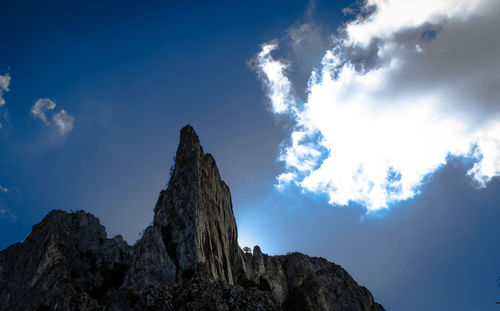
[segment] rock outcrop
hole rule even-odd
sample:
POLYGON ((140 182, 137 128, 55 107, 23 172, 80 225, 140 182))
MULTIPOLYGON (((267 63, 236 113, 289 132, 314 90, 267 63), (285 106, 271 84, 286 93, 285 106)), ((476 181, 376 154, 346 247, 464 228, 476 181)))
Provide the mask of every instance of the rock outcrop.
POLYGON ((69 214, 63 211, 51 211, 40 224, 34 226, 31 235, 22 243, 17 243, 0 252, 0 310, 7 310, 354 310, 383 310, 367 289, 357 284, 344 269, 321 258, 313 258, 296 252, 281 256, 267 256, 256 246, 252 254, 243 252, 237 244, 237 231, 229 188, 221 179, 214 158, 209 154, 205 154, 193 127, 187 126, 182 129, 174 168, 167 189, 162 191, 155 207, 153 224, 146 229, 141 239, 131 247, 119 236, 108 240, 104 228, 96 217, 82 211, 69 214))
POLYGON ((120 236, 107 240, 104 227, 100 224, 98 219, 92 215, 81 211, 69 214, 63 211, 51 211, 41 223, 34 226, 32 232, 23 243, 17 243, 0 252, 0 310, 97 310, 113 296, 122 284, 131 259, 131 249, 120 236))
POLYGON ((261 253, 260 248, 255 246, 252 254, 245 254, 247 270, 250 279, 254 280, 259 288, 270 291, 278 302, 286 310, 382 310, 381 306, 375 303, 371 294, 365 287, 359 286, 343 268, 322 258, 309 257, 298 252, 291 253, 283 256, 270 256, 261 253))

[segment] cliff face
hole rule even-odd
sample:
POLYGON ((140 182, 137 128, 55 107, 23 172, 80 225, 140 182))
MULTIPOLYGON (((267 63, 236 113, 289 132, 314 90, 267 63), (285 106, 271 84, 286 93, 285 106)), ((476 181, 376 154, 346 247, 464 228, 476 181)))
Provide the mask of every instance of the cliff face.
POLYGON ((214 158, 209 154, 204 154, 198 138, 192 127, 186 127, 181 130, 180 142, 176 155, 175 166, 167 190, 161 192, 159 200, 155 207, 154 226, 160 229, 169 255, 175 262, 177 280, 183 271, 195 270, 206 279, 220 279, 234 285, 233 274, 233 267, 238 268, 241 256, 237 240, 237 230, 232 208, 231 195, 228 187, 221 179, 214 158))
POLYGON ((233 212, 229 188, 221 179, 214 158, 209 154, 205 154, 192 127, 187 126, 182 129, 173 172, 167 189, 161 192, 155 210, 153 225, 148 227, 140 240, 131 248, 119 236, 108 240, 104 228, 94 216, 81 211, 71 214, 61 211, 51 211, 40 224, 34 226, 31 235, 22 243, 17 243, 0 252, 0 310, 384 310, 381 306, 375 303, 369 291, 355 282, 344 269, 321 258, 312 258, 299 253, 293 253, 283 256, 267 256, 256 246, 252 254, 244 254, 237 243, 237 229, 233 212))

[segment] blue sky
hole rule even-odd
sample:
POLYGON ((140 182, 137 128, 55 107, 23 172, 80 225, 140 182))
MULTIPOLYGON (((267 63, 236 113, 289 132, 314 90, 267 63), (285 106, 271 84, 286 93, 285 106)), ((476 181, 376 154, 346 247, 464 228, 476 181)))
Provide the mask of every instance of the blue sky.
MULTIPOLYGON (((473 176, 489 176, 485 169, 475 175, 467 174, 487 153, 477 158, 459 148, 469 137, 464 134, 432 135, 447 141, 445 163, 427 162, 401 168, 402 176, 411 176, 417 169, 427 169, 422 180, 416 179, 412 192, 403 198, 389 192, 385 201, 376 200, 375 192, 341 192, 337 188, 317 186, 339 182, 330 171, 318 169, 328 156, 317 157, 312 168, 301 171, 293 161, 279 160, 290 145, 293 133, 301 130, 296 115, 308 116, 308 80, 314 67, 320 71, 322 58, 333 45, 332 36, 343 21, 355 18, 342 12, 351 1, 286 1, 218 2, 216 6, 199 0, 180 4, 160 1, 145 5, 135 1, 35 2, 0 2, 0 75, 10 75, 9 89, 1 94, 6 103, 0 107, 0 187, 0 236, 0 249, 24 239, 50 209, 87 210, 100 218, 109 235, 121 234, 132 244, 151 221, 159 190, 164 189, 182 125, 193 124, 206 151, 214 155, 224 180, 231 188, 241 246, 261 245, 263 251, 274 255, 296 250, 315 256, 322 256, 346 268, 360 284, 365 285, 388 310, 496 310, 500 292, 495 280, 500 276, 499 219, 500 182, 496 176, 479 188, 473 176), (257 57, 264 44, 279 44, 266 60, 287 66, 282 72, 292 88, 286 103, 297 102, 299 114, 278 113, 270 92, 273 80, 257 57), (55 108, 46 110, 47 123, 31 112, 36 100, 45 98, 55 103, 55 108), (72 130, 62 135, 53 116, 64 110, 74 119, 72 130), (298 177, 278 191, 276 177, 286 173, 296 173, 298 177), (300 182, 313 173, 318 184, 300 182), (339 207, 339 203, 345 198, 350 203, 339 207)), ((397 57, 412 71, 403 79, 389 69, 384 77, 393 89, 402 90, 391 98, 419 98, 420 93, 450 96, 439 90, 461 90, 458 99, 448 97, 449 106, 438 107, 444 116, 475 115, 474 120, 447 117, 446 129, 460 120, 479 139, 471 140, 480 149, 484 132, 495 139, 495 133, 475 126, 497 116, 498 77, 489 72, 499 66, 488 57, 499 50, 493 25, 471 27, 466 21, 450 20, 448 29, 433 19, 436 29, 424 29, 416 24, 389 38, 377 33, 381 58, 377 64, 369 47, 354 51, 344 42, 342 55, 353 64, 362 64, 368 75, 397 57), (454 29, 460 30, 460 42, 472 42, 464 47, 467 63, 461 54, 454 54, 438 74, 431 71, 444 61, 431 53, 454 46, 454 29), (407 38, 415 31, 437 31, 436 40, 414 42, 407 38), (403 49, 388 52, 381 49, 386 42, 415 47, 417 57, 403 49), (471 72, 466 87, 457 88, 462 72, 471 72), (431 75, 414 68, 430 68, 431 75), (430 77, 442 76, 442 80, 434 81, 430 77)), ((377 132, 368 127, 365 137, 353 136, 351 142, 368 138, 386 148, 363 150, 370 156, 355 158, 368 168, 375 155, 392 162, 395 168, 400 159, 375 150, 388 150, 394 145, 406 147, 407 140, 395 135, 379 141, 367 134, 377 132)), ((318 130, 326 140, 339 141, 335 130, 311 118, 314 140, 300 141, 297 146, 309 146, 308 152, 332 146, 318 143, 318 130)), ((385 103, 386 97, 375 97, 357 85, 338 80, 371 101, 385 103)), ((374 127, 371 116, 388 107, 378 106, 359 115, 374 127)), ((418 146, 424 155, 442 152, 439 148, 424 143, 418 146)), ((344 138, 356 129, 346 122, 344 138)), ((365 172, 362 176, 376 185, 377 178, 365 172)), ((469 8, 470 20, 476 19, 475 8, 469 8)), ((416 129, 424 137, 425 127, 416 129)), ((327 86, 320 80, 317 89, 327 86)))

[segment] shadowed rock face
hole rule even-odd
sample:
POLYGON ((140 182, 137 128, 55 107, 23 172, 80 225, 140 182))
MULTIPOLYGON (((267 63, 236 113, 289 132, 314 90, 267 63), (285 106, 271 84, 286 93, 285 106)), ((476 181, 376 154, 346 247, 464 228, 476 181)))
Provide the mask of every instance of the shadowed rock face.
POLYGON ((140 240, 131 248, 119 236, 108 240, 104 228, 96 217, 82 211, 69 214, 63 211, 51 211, 40 224, 34 226, 31 235, 22 243, 17 243, 0 252, 0 310, 361 310, 384 310, 381 306, 375 303, 369 291, 355 282, 344 269, 321 258, 312 258, 299 253, 293 253, 283 256, 267 256, 256 246, 252 254, 244 254, 237 243, 237 228, 233 213, 229 188, 221 179, 214 158, 209 154, 205 154, 193 127, 187 126, 182 129, 173 172, 167 189, 161 192, 156 206, 153 225, 148 227, 140 240))
POLYGON ((252 254, 245 254, 245 261, 249 278, 255 281, 259 288, 270 290, 275 298, 285 310, 384 310, 382 306, 375 303, 371 294, 366 288, 358 285, 344 269, 322 258, 312 257, 296 252, 281 256, 270 256, 261 253, 260 248, 256 246, 252 254))
POLYGON ((34 226, 31 235, 22 243, 17 243, 0 252, 0 310, 42 310, 51 306, 48 310, 95 310, 117 291, 123 282, 131 256, 131 249, 120 236, 110 239, 106 238, 105 229, 93 215, 81 211, 70 214, 63 211, 51 211, 41 223, 34 226))

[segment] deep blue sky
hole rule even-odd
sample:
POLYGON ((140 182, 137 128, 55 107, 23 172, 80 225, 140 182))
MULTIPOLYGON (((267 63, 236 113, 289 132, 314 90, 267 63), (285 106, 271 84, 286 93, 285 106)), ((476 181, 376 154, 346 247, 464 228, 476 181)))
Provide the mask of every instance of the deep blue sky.
MULTIPOLYGON (((230 187, 242 245, 259 244, 265 253, 277 254, 295 250, 326 258, 346 268, 359 283, 368 287, 388 310, 497 310, 500 291, 495 281, 500 274, 499 221, 500 183, 497 179, 481 190, 474 189, 463 176, 470 164, 456 159, 432 176, 420 195, 376 217, 366 217, 363 207, 330 207, 324 197, 314 197, 295 190, 281 194, 272 186, 283 165, 277 161, 280 143, 287 139, 289 123, 270 114, 261 84, 247 63, 259 50, 260 43, 285 36, 288 27, 304 22, 315 23, 324 33, 334 33, 343 16, 340 10, 351 2, 318 0, 311 16, 306 16, 308 1, 232 1, 213 3, 193 1, 180 4, 161 1, 144 4, 137 1, 54 2, 0 1, 0 74, 9 73, 11 77, 10 90, 3 95, 7 104, 0 108, 2 113, 8 110, 8 122, 3 118, 0 133, 0 185, 9 189, 0 198, 0 249, 24 239, 48 211, 55 208, 69 210, 84 209, 98 216, 110 235, 122 234, 131 244, 151 221, 158 192, 165 187, 181 127, 188 123, 194 126, 206 151, 214 154, 223 178, 230 187), (58 137, 52 129, 31 116, 30 110, 37 98, 50 98, 75 117, 74 129, 65 137, 58 137)), ((296 80, 302 79, 298 70, 296 80)))

